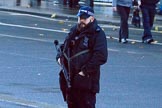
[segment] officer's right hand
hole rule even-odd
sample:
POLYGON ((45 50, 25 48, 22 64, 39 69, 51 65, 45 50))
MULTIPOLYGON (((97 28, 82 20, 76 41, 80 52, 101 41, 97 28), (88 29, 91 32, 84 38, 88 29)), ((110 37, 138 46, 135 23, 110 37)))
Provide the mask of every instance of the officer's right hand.
POLYGON ((117 8, 115 7, 113 7, 113 11, 117 11, 117 8))
POLYGON ((60 66, 61 64, 61 59, 59 57, 57 61, 60 66))

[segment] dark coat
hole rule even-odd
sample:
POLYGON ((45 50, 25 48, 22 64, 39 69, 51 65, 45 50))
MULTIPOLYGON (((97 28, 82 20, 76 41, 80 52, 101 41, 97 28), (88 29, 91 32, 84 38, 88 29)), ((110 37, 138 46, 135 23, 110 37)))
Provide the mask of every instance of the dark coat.
MULTIPOLYGON (((90 23, 87 27, 80 31, 78 31, 77 26, 77 25, 71 28, 70 32, 65 40, 64 45, 64 52, 65 56, 70 57, 74 57, 74 58, 70 60, 70 63, 71 79, 73 85, 73 80, 76 75, 81 71, 87 76, 91 77, 91 79, 92 85, 91 90, 96 93, 99 92, 99 88, 100 70, 100 66, 105 63, 106 63, 108 54, 107 49, 107 42, 105 34, 103 30, 97 25, 97 21, 95 19, 94 22, 90 23), (77 54, 77 53, 88 50, 90 51, 88 52, 86 52, 75 57, 73 56, 77 54), (70 51, 70 55, 68 55, 68 50, 70 51)), ((67 62, 66 60, 66 64, 68 64, 67 62)))
POLYGON ((161 0, 141 0, 141 5, 151 5, 156 6, 156 4, 161 0))

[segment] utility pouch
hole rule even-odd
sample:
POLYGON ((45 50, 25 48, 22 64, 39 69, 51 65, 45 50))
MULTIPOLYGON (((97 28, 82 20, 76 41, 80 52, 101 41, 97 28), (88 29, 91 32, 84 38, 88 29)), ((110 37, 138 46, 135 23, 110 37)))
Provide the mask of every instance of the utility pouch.
POLYGON ((92 82, 91 77, 87 76, 82 76, 78 74, 74 77, 73 86, 73 88, 81 90, 91 90, 92 86, 92 82))

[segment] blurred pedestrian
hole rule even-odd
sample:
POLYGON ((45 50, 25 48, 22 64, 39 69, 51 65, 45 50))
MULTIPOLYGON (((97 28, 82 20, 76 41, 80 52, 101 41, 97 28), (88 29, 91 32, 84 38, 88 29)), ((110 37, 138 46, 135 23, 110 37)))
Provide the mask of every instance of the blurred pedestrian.
POLYGON ((67 66, 70 79, 71 88, 67 88, 69 89, 64 91, 67 91, 64 96, 69 108, 95 108, 96 100, 96 93, 99 93, 99 89, 100 73, 100 66, 105 63, 106 63, 108 54, 107 49, 107 45, 106 36, 104 32, 101 27, 98 26, 97 21, 94 17, 94 11, 91 7, 85 6, 84 6, 79 9, 77 16, 78 16, 78 23, 74 26, 71 28, 70 32, 66 38, 63 45, 63 50, 62 54, 58 55, 60 54, 58 53, 57 59, 59 63, 61 57, 63 57, 64 62, 63 63, 67 66))
POLYGON ((157 13, 160 15, 162 15, 162 0, 160 0, 159 8, 157 13))
POLYGON ((157 13, 160 15, 162 15, 162 5, 160 5, 160 6, 157 13))
POLYGON ((16 6, 20 6, 21 4, 21 0, 16 0, 16 6))
POLYGON ((41 6, 41 0, 37 0, 37 6, 41 6))
POLYGON ((69 0, 69 7, 71 8, 75 8, 79 7, 79 0, 69 0))
POLYGON ((86 0, 86 4, 92 8, 94 7, 94 0, 86 0))
POLYGON ((149 44, 154 41, 154 40, 152 36, 151 30, 153 26, 155 14, 156 12, 156 4, 161 0, 141 0, 141 5, 140 5, 142 13, 143 23, 144 33, 143 31, 142 41, 143 43, 147 43, 149 44))
POLYGON ((123 43, 127 43, 128 42, 127 40, 129 36, 128 23, 129 15, 131 6, 133 5, 131 4, 137 4, 132 2, 138 2, 135 0, 131 1, 133 0, 113 0, 113 10, 118 12, 118 13, 120 17, 120 23, 119 38, 119 42, 123 43))
POLYGON ((41 0, 30 0, 30 4, 29 2, 30 7, 41 6, 41 0))
POLYGON ((63 0, 63 5, 67 5, 67 0, 63 0))

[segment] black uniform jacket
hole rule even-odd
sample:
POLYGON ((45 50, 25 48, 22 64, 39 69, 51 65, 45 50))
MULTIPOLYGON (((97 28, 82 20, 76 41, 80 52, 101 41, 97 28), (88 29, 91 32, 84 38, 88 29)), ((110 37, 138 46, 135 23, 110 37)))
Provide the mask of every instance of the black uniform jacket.
POLYGON ((66 38, 64 44, 64 48, 63 50, 65 58, 68 59, 70 59, 69 62, 66 60, 67 66, 68 68, 68 63, 69 63, 71 75, 72 80, 73 82, 73 78, 81 71, 87 76, 87 75, 91 77, 92 81, 92 86, 91 90, 96 93, 99 92, 99 88, 100 70, 100 66, 105 63, 106 63, 108 54, 107 46, 107 42, 105 34, 101 28, 97 25, 97 21, 95 19, 92 23, 88 24, 89 25, 85 28, 79 31, 78 32, 77 25, 71 28, 70 32, 66 38))

